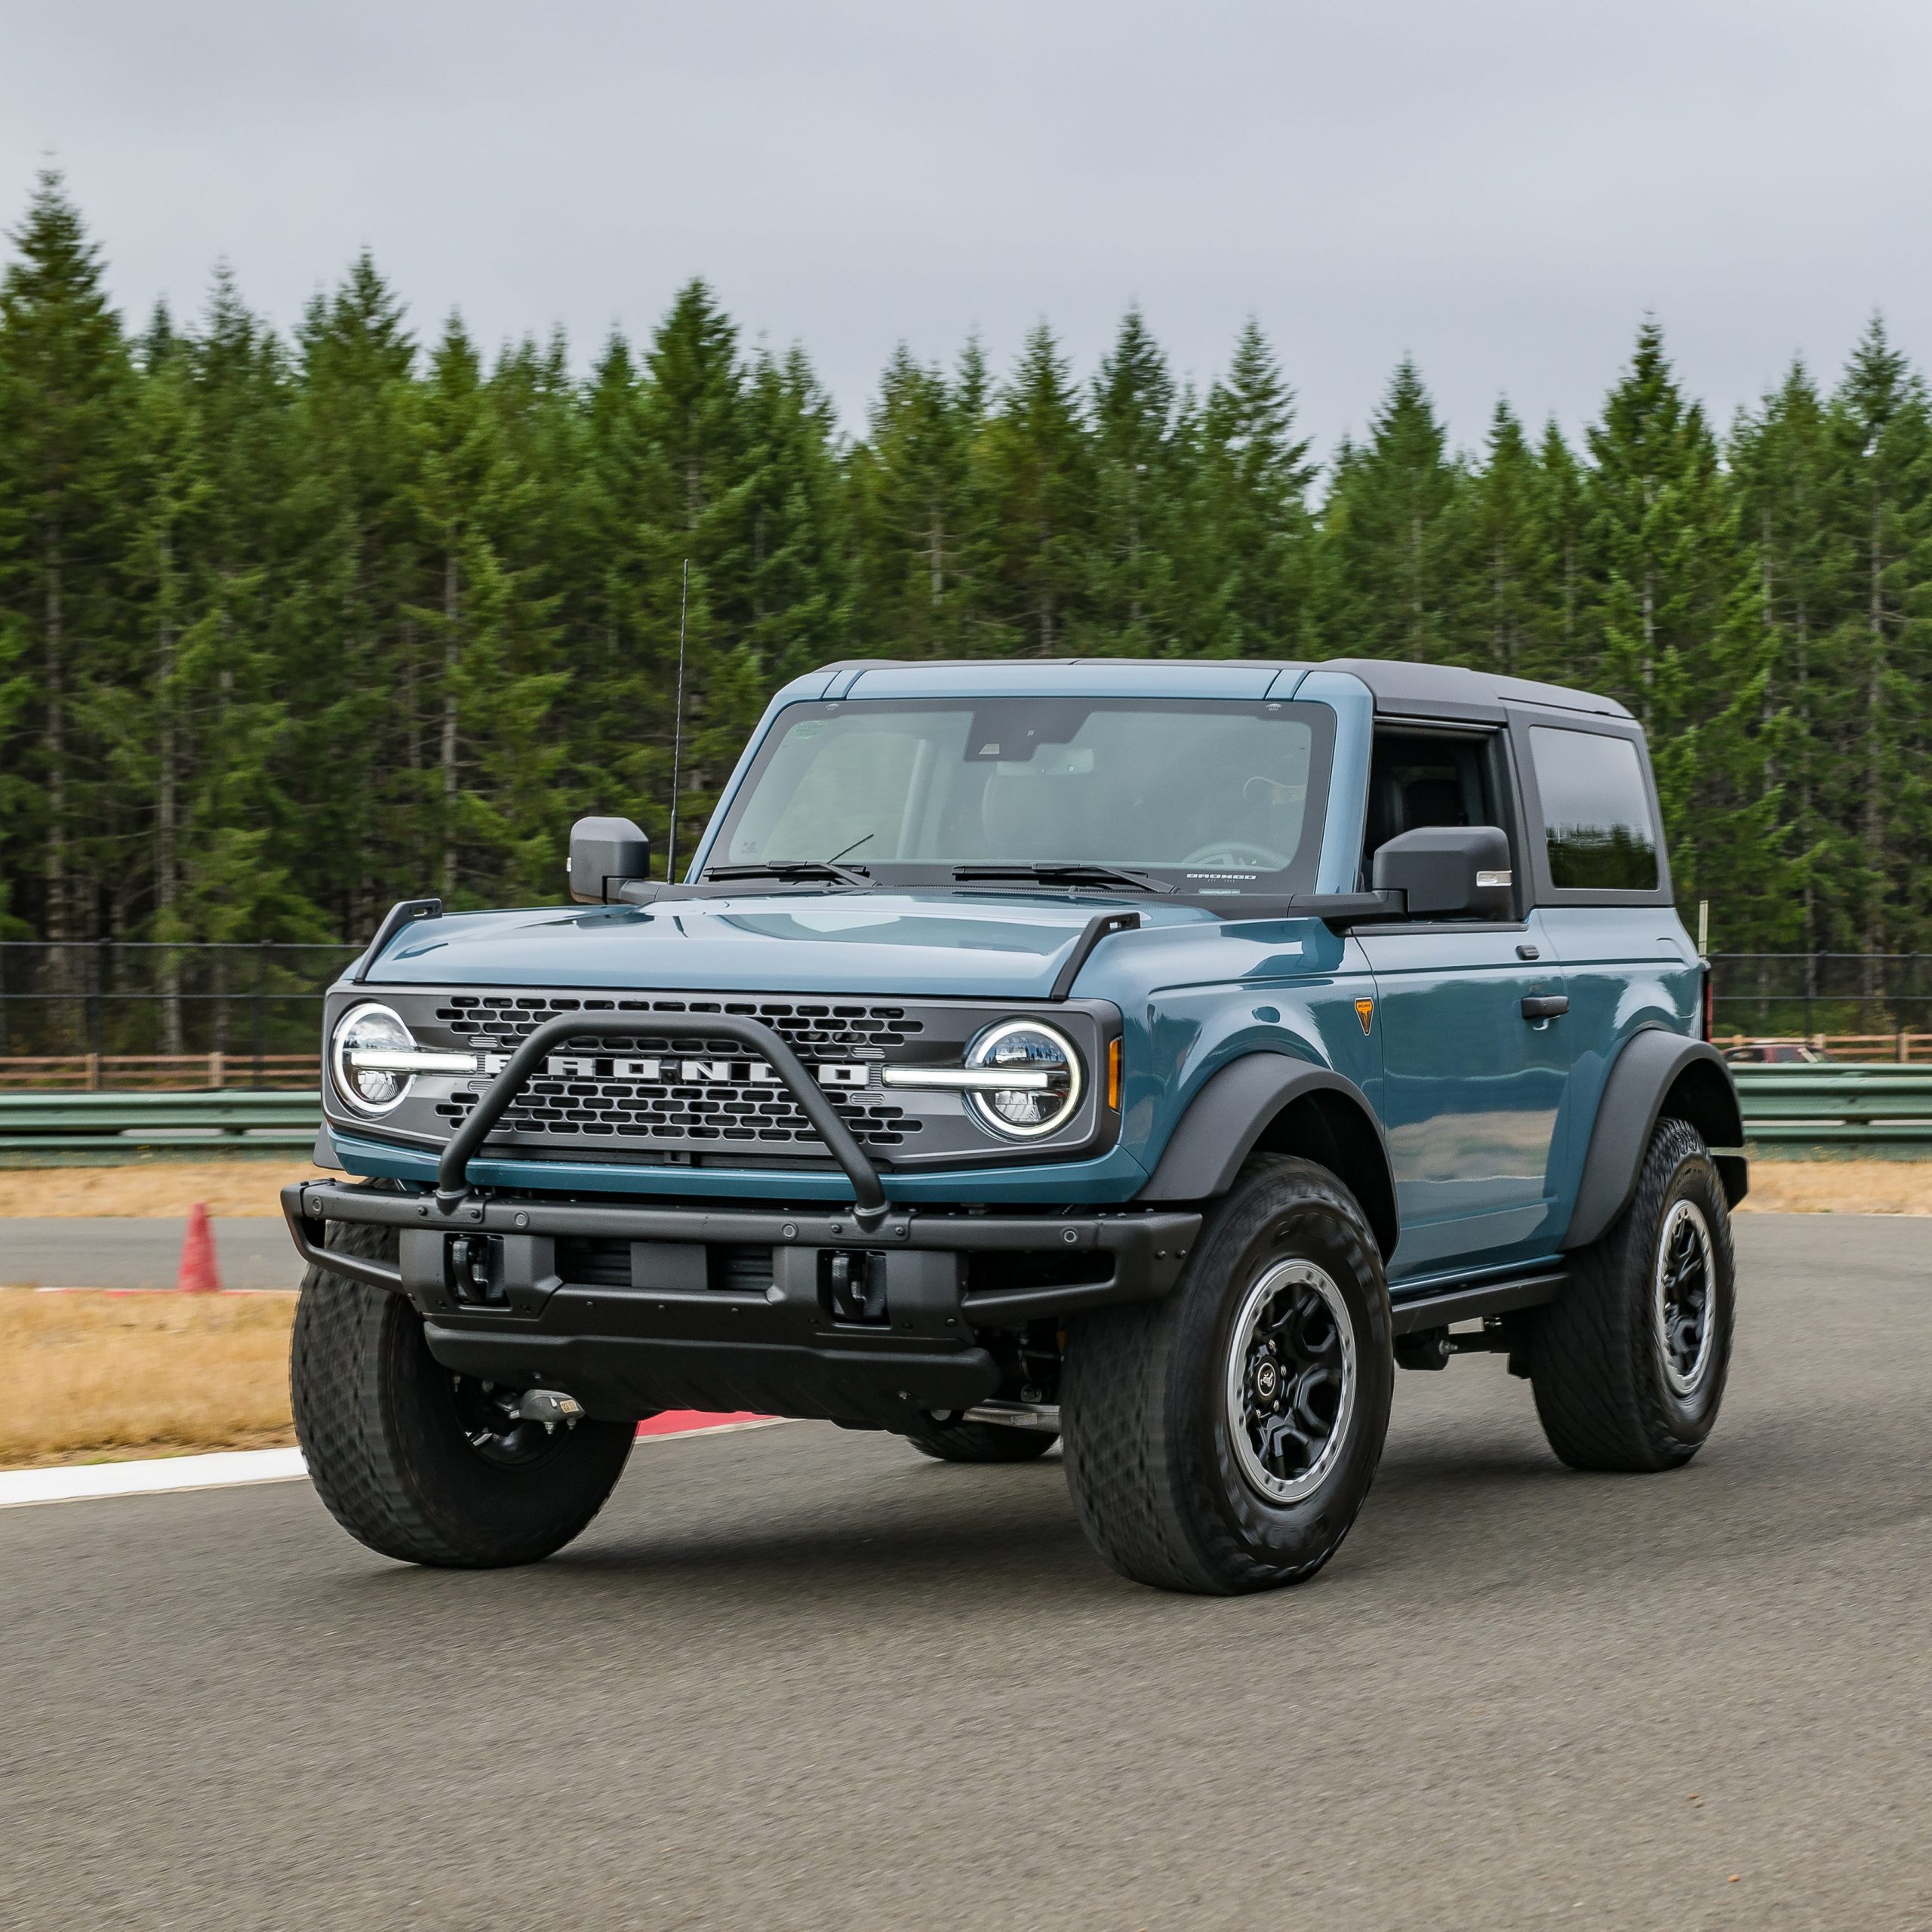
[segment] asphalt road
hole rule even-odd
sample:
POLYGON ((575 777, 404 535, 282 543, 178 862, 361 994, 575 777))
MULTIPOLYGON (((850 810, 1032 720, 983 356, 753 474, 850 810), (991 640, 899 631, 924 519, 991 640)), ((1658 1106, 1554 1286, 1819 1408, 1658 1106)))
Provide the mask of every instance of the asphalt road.
MULTIPOLYGON (((187 1224, 185 1219, 118 1217, 0 1217, 0 1285, 87 1287, 119 1289, 173 1288, 187 1224)), ((222 1284, 229 1289, 293 1289, 299 1285, 303 1269, 281 1218, 262 1217, 216 1218, 212 1223, 222 1284)))
POLYGON ((1303 1589, 1226 1602, 1164 1597, 1115 1580, 1081 1542, 1057 1463, 983 1471, 928 1464, 900 1443, 809 1423, 641 1447, 604 1517, 571 1552, 524 1573, 438 1575, 377 1560, 336 1531, 305 1484, 0 1512, 0 1924, 40 1927, 834 1927, 1367 1928, 1923 1927, 1932 1924, 1932 1229, 1924 1222, 1760 1217, 1739 1224, 1746 1270, 1739 1350, 1726 1416, 1687 1471, 1643 1479, 1567 1474, 1544 1451, 1525 1389, 1487 1358, 1401 1379, 1388 1458, 1361 1521, 1328 1572, 1303 1589))

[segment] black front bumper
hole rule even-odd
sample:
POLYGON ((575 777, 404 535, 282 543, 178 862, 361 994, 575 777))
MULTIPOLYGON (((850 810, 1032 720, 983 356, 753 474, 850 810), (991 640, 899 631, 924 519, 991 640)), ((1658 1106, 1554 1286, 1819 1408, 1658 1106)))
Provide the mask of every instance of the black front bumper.
POLYGON ((813 1416, 889 1426, 916 1411, 961 1410, 995 1395, 1001 1383, 997 1333, 1167 1293, 1199 1233, 1198 1214, 1161 1211, 1032 1216, 921 1213, 894 1208, 866 1229, 849 1209, 777 1210, 593 1204, 503 1195, 456 1203, 337 1183, 306 1182, 283 1189, 284 1211, 297 1249, 312 1266, 406 1295, 423 1315, 430 1350, 446 1367, 504 1385, 567 1389, 592 1414, 620 1417, 680 1407, 813 1416), (395 1230, 395 1263, 328 1245, 330 1223, 395 1230), (863 1279, 872 1305, 862 1320, 843 1314, 839 1281, 863 1279))

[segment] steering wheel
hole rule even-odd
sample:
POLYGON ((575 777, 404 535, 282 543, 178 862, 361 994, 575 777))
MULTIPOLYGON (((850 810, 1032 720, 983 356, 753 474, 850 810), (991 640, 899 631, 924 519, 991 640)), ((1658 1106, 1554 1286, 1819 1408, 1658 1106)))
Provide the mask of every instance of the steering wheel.
POLYGON ((1288 857, 1258 844, 1238 841, 1210 841, 1198 848, 1180 861, 1183 866, 1207 866, 1267 871, 1280 871, 1289 863, 1288 857))

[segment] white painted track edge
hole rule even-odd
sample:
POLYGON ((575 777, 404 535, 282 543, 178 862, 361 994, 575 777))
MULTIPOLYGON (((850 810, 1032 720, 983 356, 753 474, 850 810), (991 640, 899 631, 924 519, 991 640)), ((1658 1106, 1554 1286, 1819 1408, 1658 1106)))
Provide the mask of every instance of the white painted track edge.
MULTIPOLYGON (((134 1495, 157 1494, 306 1479, 306 1463, 299 1448, 284 1447, 132 1460, 0 1472, 0 1509, 134 1495)), ((771 1417, 638 1438, 638 1447, 775 1426, 789 1418, 771 1417)))

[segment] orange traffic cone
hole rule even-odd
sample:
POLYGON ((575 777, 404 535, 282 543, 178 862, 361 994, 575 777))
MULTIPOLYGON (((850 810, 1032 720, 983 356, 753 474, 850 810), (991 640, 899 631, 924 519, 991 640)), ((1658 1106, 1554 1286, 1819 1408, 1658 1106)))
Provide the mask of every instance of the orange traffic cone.
POLYGON ((177 1290, 183 1292, 220 1292, 220 1284, 211 1227, 205 1203, 194 1204, 185 1235, 177 1275, 177 1290))

